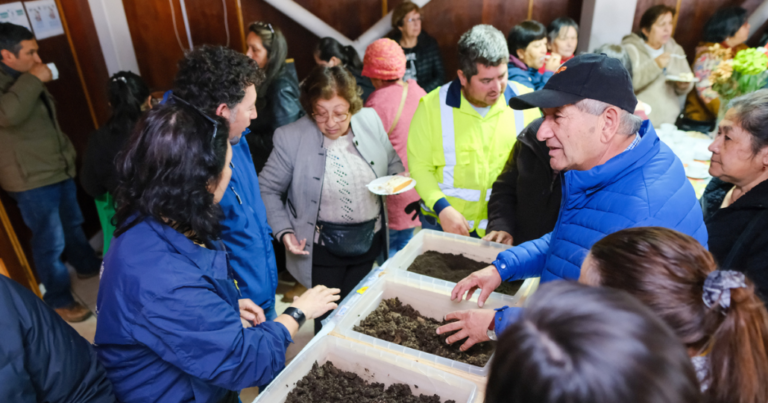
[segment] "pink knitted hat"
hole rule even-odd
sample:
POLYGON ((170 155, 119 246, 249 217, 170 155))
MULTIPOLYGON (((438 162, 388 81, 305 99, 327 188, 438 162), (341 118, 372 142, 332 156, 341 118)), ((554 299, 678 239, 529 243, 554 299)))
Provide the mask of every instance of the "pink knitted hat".
POLYGON ((383 38, 375 41, 367 47, 364 57, 362 75, 367 77, 385 80, 394 80, 404 77, 406 66, 406 60, 404 52, 398 43, 388 38, 383 38))

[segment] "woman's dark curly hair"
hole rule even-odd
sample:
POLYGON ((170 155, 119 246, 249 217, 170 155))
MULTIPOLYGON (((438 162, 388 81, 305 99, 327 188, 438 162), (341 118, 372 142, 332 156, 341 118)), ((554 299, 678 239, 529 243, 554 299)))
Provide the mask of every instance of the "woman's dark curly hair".
POLYGON ((363 102, 361 98, 362 93, 362 89, 358 87, 354 76, 348 70, 341 66, 327 67, 317 65, 309 74, 300 85, 300 102, 302 106, 311 116, 315 102, 321 98, 327 100, 333 98, 336 94, 345 99, 350 105, 349 112, 352 116, 363 108, 363 102))
POLYGON ((214 201, 214 196, 209 190, 209 186, 220 178, 225 165, 228 142, 228 121, 220 117, 216 117, 219 126, 214 138, 212 122, 204 118, 200 112, 184 105, 172 104, 158 106, 147 113, 139 122, 129 141, 117 160, 118 185, 115 196, 117 209, 115 238, 148 217, 173 226, 179 232, 201 242, 218 238, 220 232, 219 223, 222 215, 220 207, 214 201))
POLYGON ((214 115, 217 107, 221 104, 226 104, 229 108, 233 108, 242 101, 245 95, 245 89, 252 84, 258 89, 264 79, 264 74, 258 68, 256 62, 246 56, 231 49, 220 46, 212 46, 204 45, 188 53, 179 63, 174 85, 173 93, 210 115, 214 115))

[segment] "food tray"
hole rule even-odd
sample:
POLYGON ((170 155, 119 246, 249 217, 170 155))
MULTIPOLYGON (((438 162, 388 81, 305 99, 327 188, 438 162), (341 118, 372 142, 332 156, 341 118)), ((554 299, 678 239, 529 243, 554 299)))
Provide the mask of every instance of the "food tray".
POLYGON ((339 369, 356 373, 367 381, 383 383, 387 386, 394 383, 408 384, 414 394, 439 395, 442 402, 453 399, 457 402, 469 403, 474 401, 478 393, 478 387, 475 383, 459 377, 387 352, 333 336, 323 336, 309 349, 305 350, 253 401, 265 403, 283 403, 298 381, 310 371, 315 361, 322 365, 329 360, 339 369))
MULTIPOLYGON (((510 246, 498 243, 485 241, 479 239, 431 230, 422 230, 413 237, 406 246, 387 262, 387 270, 399 270, 406 271, 418 256, 428 251, 443 253, 461 254, 471 259, 481 262, 486 262, 490 265, 496 258, 498 254, 510 248, 510 246)), ((531 294, 538 288, 539 278, 526 279, 516 294, 516 298, 523 298, 531 294)), ((447 282, 442 281, 446 284, 455 284, 447 282)), ((498 296, 501 294, 493 294, 498 296)))
MULTIPOLYGON (((440 320, 448 313, 470 309, 477 309, 478 291, 470 301, 454 302, 449 299, 454 284, 425 276, 400 270, 390 270, 367 288, 357 301, 338 313, 334 319, 336 323, 334 331, 346 338, 392 352, 419 362, 452 372, 466 373, 483 377, 487 376, 491 360, 483 367, 452 360, 392 343, 354 331, 353 327, 375 310, 383 299, 398 297, 403 304, 409 304, 423 315, 440 320)), ((516 305, 522 302, 520 297, 492 293, 486 302, 484 308, 491 309, 516 305)))

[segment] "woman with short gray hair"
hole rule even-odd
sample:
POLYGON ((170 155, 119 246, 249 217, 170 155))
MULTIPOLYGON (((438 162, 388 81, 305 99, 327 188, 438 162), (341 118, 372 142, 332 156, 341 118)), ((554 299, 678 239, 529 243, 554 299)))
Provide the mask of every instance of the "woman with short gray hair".
POLYGON ((768 295, 768 232, 768 178, 768 90, 761 90, 733 99, 726 114, 719 125, 717 135, 709 150, 713 152, 709 172, 714 178, 708 185, 701 200, 702 208, 709 235, 709 249, 722 268, 742 271, 754 282, 761 297, 765 302, 768 295))

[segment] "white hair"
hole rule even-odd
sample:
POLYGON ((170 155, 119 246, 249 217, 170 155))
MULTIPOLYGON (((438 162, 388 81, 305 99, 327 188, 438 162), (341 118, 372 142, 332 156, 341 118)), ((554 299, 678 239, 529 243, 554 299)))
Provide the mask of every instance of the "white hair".
POLYGON ((474 26, 468 31, 462 35, 458 43, 459 59, 459 67, 468 79, 477 74, 477 62, 489 66, 497 66, 502 63, 506 64, 509 60, 509 51, 506 41, 502 32, 490 25, 483 24, 474 26))
MULTIPOLYGON (((636 134, 639 130, 643 122, 641 118, 622 109, 619 109, 620 125, 619 123, 618 133, 628 135, 636 134)), ((604 102, 592 99, 584 99, 574 104, 580 111, 597 116, 601 115, 608 107, 615 106, 604 102)))

